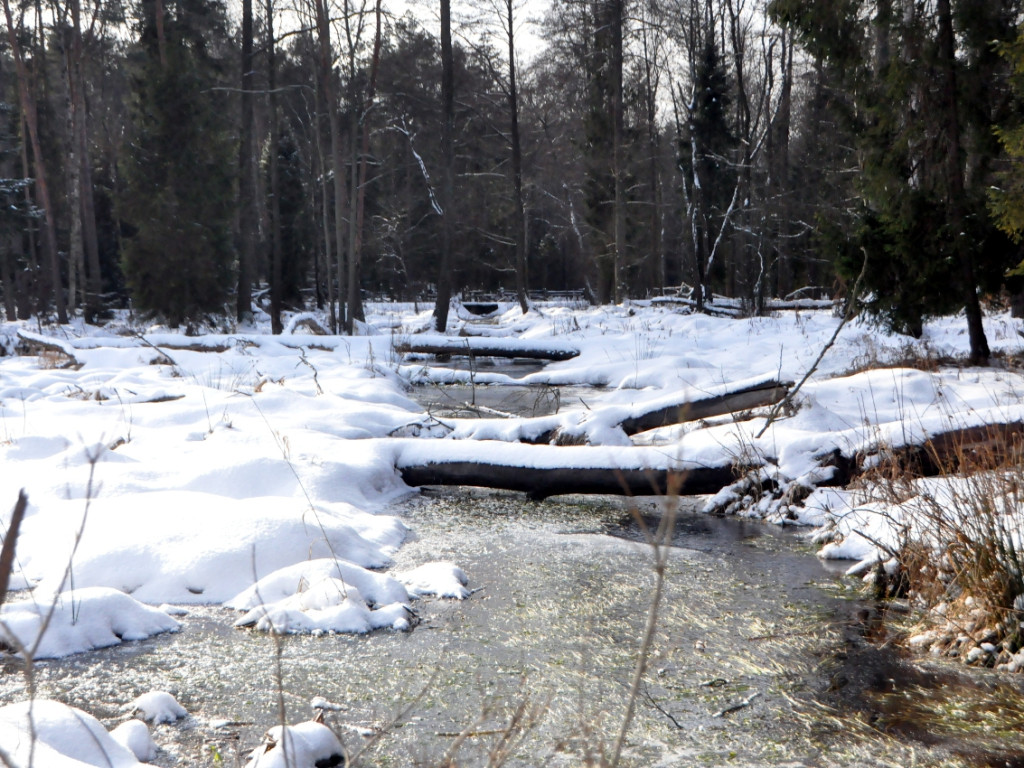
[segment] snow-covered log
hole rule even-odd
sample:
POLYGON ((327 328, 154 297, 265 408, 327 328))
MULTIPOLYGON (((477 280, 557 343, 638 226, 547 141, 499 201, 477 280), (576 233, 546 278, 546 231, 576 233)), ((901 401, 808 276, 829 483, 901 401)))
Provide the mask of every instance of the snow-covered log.
POLYGON ((497 439, 538 444, 550 443, 559 445, 604 444, 613 431, 618 435, 620 444, 627 437, 647 430, 715 417, 775 404, 785 398, 791 383, 778 381, 775 377, 758 377, 697 392, 691 389, 655 398, 646 397, 640 404, 600 406, 588 411, 572 410, 553 415, 519 419, 511 423, 506 419, 479 419, 458 421, 458 427, 450 434, 457 439, 497 439))
POLYGON ((27 350, 28 354, 32 354, 49 357, 51 368, 71 368, 78 369, 83 366, 76 356, 73 348, 70 344, 58 339, 44 336, 19 329, 17 333, 21 346, 27 350))
POLYGON ((754 408, 773 405, 784 399, 792 383, 769 379, 728 391, 711 393, 705 398, 682 398, 675 402, 666 404, 660 403, 650 410, 632 415, 622 420, 619 425, 628 436, 651 429, 724 415, 754 408))
POLYGON ((558 361, 571 359, 579 355, 579 348, 553 338, 524 340, 487 337, 453 337, 431 334, 397 339, 394 345, 395 351, 402 354, 459 355, 481 357, 521 358, 558 361))
POLYGON ((1024 422, 1008 421, 955 428, 929 436, 924 443, 913 442, 897 447, 880 447, 856 457, 841 457, 835 463, 837 470, 832 485, 844 485, 861 473, 880 464, 897 465, 906 471, 923 476, 934 476, 971 468, 971 464, 979 466, 992 466, 1019 454, 1020 441, 1024 438, 1024 422))
POLYGON ((666 495, 671 484, 679 495, 697 495, 713 493, 733 482, 735 475, 732 466, 695 468, 683 472, 661 469, 623 469, 612 467, 576 469, 572 468, 528 468, 498 465, 481 462, 444 462, 399 468, 403 481, 412 486, 436 485, 449 486, 473 486, 526 492, 533 500, 561 494, 601 494, 635 496, 666 495))
POLYGON ((736 474, 731 461, 717 465, 676 458, 663 450, 640 447, 562 447, 503 443, 492 441, 448 441, 404 439, 395 441, 395 465, 406 484, 414 486, 436 485, 485 487, 526 492, 532 498, 540 499, 559 494, 663 495, 671 489, 682 495, 712 494, 734 481, 736 474))

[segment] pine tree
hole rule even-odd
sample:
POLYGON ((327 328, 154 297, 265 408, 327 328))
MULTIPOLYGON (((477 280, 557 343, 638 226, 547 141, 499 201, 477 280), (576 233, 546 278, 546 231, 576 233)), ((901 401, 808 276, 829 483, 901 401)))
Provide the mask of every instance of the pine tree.
POLYGON ((204 313, 223 312, 232 285, 234 254, 232 235, 234 152, 224 92, 215 89, 223 69, 217 46, 227 38, 223 4, 216 0, 175 0, 164 4, 161 15, 150 2, 141 4, 143 14, 133 76, 132 139, 121 169, 125 189, 119 202, 120 217, 128 230, 121 264, 136 308, 165 318, 174 327, 200 318, 204 313))

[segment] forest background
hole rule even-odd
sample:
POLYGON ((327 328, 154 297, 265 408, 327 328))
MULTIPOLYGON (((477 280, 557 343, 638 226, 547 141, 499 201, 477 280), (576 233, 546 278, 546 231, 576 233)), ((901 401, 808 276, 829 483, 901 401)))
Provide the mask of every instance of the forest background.
POLYGON ((1017 0, 556 0, 544 7, 491 0, 392 9, 379 0, 240 0, 241 7, 216 0, 3 0, 7 34, 0 55, 0 285, 7 317, 63 321, 77 311, 91 322, 111 308, 129 306, 179 327, 267 311, 280 332, 282 310, 312 305, 327 311, 333 331, 358 332, 365 297, 435 300, 434 326, 444 330, 452 293, 475 291, 514 295, 527 311, 531 292, 575 291, 597 304, 680 291, 697 311, 713 311, 715 294, 741 298, 751 313, 763 311, 767 296, 843 295, 861 273, 860 302, 894 330, 920 336, 924 317, 964 309, 974 363, 990 355, 981 324, 982 300, 1019 295, 1020 233, 1024 227, 1022 6, 1017 0))

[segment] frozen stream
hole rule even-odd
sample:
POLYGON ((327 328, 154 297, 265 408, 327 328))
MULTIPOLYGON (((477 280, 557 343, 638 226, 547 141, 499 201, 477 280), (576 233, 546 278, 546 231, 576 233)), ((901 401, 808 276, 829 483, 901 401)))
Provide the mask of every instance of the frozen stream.
MULTIPOLYGON (((186 720, 153 728, 161 766, 242 766, 269 726, 311 718, 314 701, 328 702, 327 721, 342 735, 358 766, 497 766, 495 752, 510 721, 521 725, 507 742, 506 765, 596 766, 612 749, 623 718, 655 581, 650 548, 642 544, 624 499, 563 497, 536 503, 516 494, 455 489, 411 495, 388 511, 407 521, 411 537, 395 556, 398 571, 436 560, 450 560, 467 571, 474 594, 463 602, 429 599, 416 603, 421 622, 409 633, 273 637, 231 626, 239 614, 212 606, 190 609, 179 633, 36 665, 29 676, 11 657, 0 658, 0 703, 24 700, 32 692, 82 708, 112 727, 130 716, 123 705, 150 690, 168 690, 191 712, 186 720)), ((945 766, 1024 765, 1023 748, 1009 742, 1024 724, 1024 697, 1005 699, 1004 691, 1020 692, 1020 681, 963 685, 960 672, 935 672, 864 639, 876 629, 875 608, 860 600, 857 585, 827 570, 795 532, 760 523, 683 513, 678 520, 650 662, 623 755, 627 766, 945 766), (961 714, 940 716, 952 735, 933 738, 916 705, 933 702, 944 712, 990 713, 983 748, 961 714), (1005 717, 1004 700, 1021 710, 1005 717)), ((471 415, 462 403, 533 415, 585 405, 595 392, 589 388, 423 387, 416 397, 437 415, 471 415)), ((655 518, 664 512, 656 501, 639 511, 655 518)))
MULTIPOLYGON (((414 532, 397 557, 401 567, 448 558, 467 570, 475 594, 464 602, 429 600, 418 603, 422 623, 411 633, 381 632, 367 636, 286 637, 280 640, 231 627, 234 613, 203 607, 185 616, 181 633, 38 665, 33 676, 37 693, 81 707, 112 725, 128 716, 119 707, 149 689, 171 690, 191 714, 187 721, 153 728, 162 750, 157 765, 239 765, 278 716, 277 652, 280 648, 281 698, 289 720, 309 719, 314 696, 339 705, 327 714, 353 751, 369 743, 366 733, 380 733, 360 765, 438 765, 463 731, 459 765, 484 765, 499 732, 522 703, 537 715, 511 753, 513 765, 580 765, 614 743, 646 618, 653 578, 648 548, 634 542, 621 499, 564 499, 535 504, 513 494, 449 491, 409 498, 397 508, 414 532)), ((846 589, 787 531, 750 522, 683 515, 678 524, 665 599, 645 690, 627 744, 626 765, 883 765, 910 754, 897 740, 864 737, 859 727, 841 727, 813 702, 831 686, 845 656, 857 603, 842 594, 846 589)), ((4 667, 0 698, 8 702, 26 696, 24 675, 10 659, 4 667)), ((933 752, 917 746, 918 759, 933 752)))

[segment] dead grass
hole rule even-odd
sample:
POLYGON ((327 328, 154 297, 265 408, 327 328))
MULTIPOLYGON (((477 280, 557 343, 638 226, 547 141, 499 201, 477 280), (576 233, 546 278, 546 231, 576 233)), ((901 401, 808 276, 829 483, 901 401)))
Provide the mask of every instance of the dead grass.
POLYGON ((893 463, 870 474, 865 485, 868 493, 893 511, 891 523, 901 532, 898 545, 888 548, 891 566, 876 573, 877 597, 906 596, 923 611, 923 621, 910 631, 909 644, 921 650, 962 658, 972 664, 1001 667, 1013 671, 1024 670, 1024 500, 1024 443, 1019 432, 996 428, 952 444, 928 444, 919 459, 939 476, 922 479, 919 463, 893 463))

